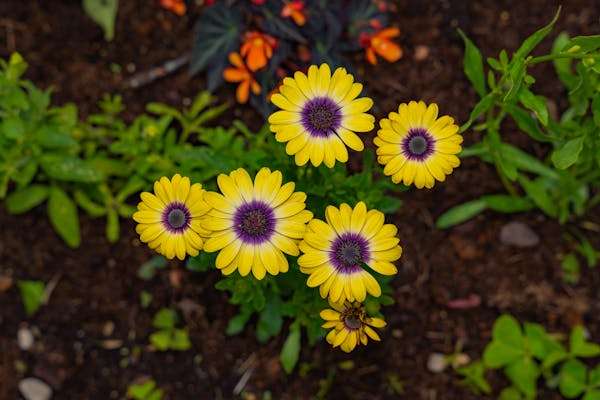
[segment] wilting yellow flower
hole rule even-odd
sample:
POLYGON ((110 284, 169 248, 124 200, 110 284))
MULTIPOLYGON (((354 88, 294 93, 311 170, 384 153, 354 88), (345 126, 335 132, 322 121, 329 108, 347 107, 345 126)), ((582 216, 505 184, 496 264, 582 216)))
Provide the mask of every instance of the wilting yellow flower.
POLYGON ((228 175, 220 174, 217 181, 221 193, 209 192, 205 194, 206 201, 212 208, 204 221, 206 228, 212 231, 210 238, 205 243, 204 250, 208 252, 219 251, 215 264, 226 276, 238 269, 240 275, 245 276, 252 272, 257 279, 263 279, 267 273, 274 275, 288 271, 288 263, 284 253, 294 256, 299 254, 298 241, 303 237, 307 222, 312 218, 312 212, 305 210, 306 195, 302 192, 294 192, 295 184, 291 182, 282 185, 282 175, 280 171, 271 172, 268 168, 262 168, 257 174, 253 182, 246 170, 239 168, 228 175))
POLYGON ((381 288, 377 281, 364 267, 367 267, 383 275, 392 275, 398 272, 393 262, 400 258, 402 250, 396 237, 397 229, 393 224, 384 224, 384 214, 376 210, 368 211, 364 202, 359 202, 353 209, 347 204, 342 204, 339 209, 332 206, 327 207, 325 215, 327 223, 317 219, 311 220, 299 248, 304 254, 297 260, 301 271, 310 275, 306 284, 311 287, 319 286, 320 294, 323 298, 328 297, 331 302, 355 301, 364 301, 367 293, 377 297, 381 295, 381 288))
POLYGON ((374 141, 377 148, 378 162, 385 166, 384 174, 392 177, 394 183, 403 182, 406 186, 414 183, 417 188, 430 188, 434 186, 435 180, 442 181, 461 163, 456 155, 461 151, 462 136, 458 134, 459 127, 454 123, 454 119, 448 116, 438 117, 438 106, 434 103, 428 106, 422 101, 412 102, 400 105, 397 113, 393 112, 380 121, 380 128, 374 141))
POLYGON ((369 317, 361 303, 357 302, 352 303, 348 301, 342 304, 330 303, 333 309, 326 309, 320 312, 321 318, 326 321, 322 326, 326 329, 334 328, 326 335, 326 340, 334 347, 339 347, 346 352, 351 352, 356 346, 361 344, 366 345, 369 338, 376 341, 380 341, 380 337, 373 328, 382 328, 386 326, 386 322, 380 318, 369 317))
POLYGON ((356 98, 362 90, 362 84, 354 82, 354 77, 343 68, 338 68, 332 76, 330 68, 326 63, 319 67, 312 65, 308 70, 308 75, 298 71, 294 74, 294 78, 285 78, 278 94, 272 95, 271 100, 280 109, 269 116, 270 130, 275 132, 276 141, 287 142, 286 149, 287 154, 294 155, 296 164, 300 166, 305 165, 310 160, 315 167, 322 163, 331 168, 337 160, 343 163, 348 160, 347 146, 356 151, 363 151, 364 143, 354 132, 370 132, 374 126, 374 117, 366 112, 373 106, 373 101, 368 97, 356 98))
POLYGON ((210 233, 201 226, 200 218, 208 212, 209 207, 203 198, 205 192, 200 184, 196 183, 191 186, 189 177, 182 177, 177 173, 171 180, 165 177, 154 183, 154 194, 147 192, 141 194, 141 201, 138 205, 138 211, 133 215, 133 219, 138 223, 136 230, 142 242, 148 243, 149 247, 170 259, 176 257, 183 260, 186 254, 197 256, 203 245, 202 237, 206 237, 210 233))

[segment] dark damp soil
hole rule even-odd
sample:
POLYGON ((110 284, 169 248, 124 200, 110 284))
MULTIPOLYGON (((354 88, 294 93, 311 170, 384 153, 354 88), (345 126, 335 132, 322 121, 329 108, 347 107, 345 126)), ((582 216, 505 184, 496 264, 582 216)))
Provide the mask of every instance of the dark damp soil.
MULTIPOLYGON (((223 293, 214 289, 218 273, 192 274, 175 261, 150 281, 139 280, 135 272, 153 254, 137 240, 132 223, 124 223, 121 240, 112 246, 104 238, 104 224, 82 217, 83 246, 76 251, 68 249, 52 230, 41 209, 17 218, 0 209, 0 399, 16 399, 19 379, 36 375, 53 386, 56 399, 123 399, 128 384, 141 376, 152 376, 166 391, 168 399, 232 399, 235 386, 250 373, 245 387, 246 399, 260 399, 268 389, 274 399, 308 399, 327 388, 325 399, 481 399, 458 384, 458 376, 449 370, 435 375, 426 368, 431 352, 451 353, 458 342, 470 357, 477 358, 490 338, 492 323, 503 311, 545 325, 549 330, 564 332, 577 323, 584 323, 595 341, 600 340, 599 270, 584 269, 580 283, 566 286, 561 277, 560 255, 569 249, 563 238, 568 229, 536 212, 508 216, 489 213, 448 231, 435 230, 433 222, 445 209, 483 194, 503 191, 493 169, 476 160, 468 160, 445 183, 430 191, 413 191, 402 195, 403 207, 394 218, 405 250, 395 282, 395 304, 384 310, 389 324, 380 343, 359 349, 349 357, 322 344, 302 349, 300 372, 287 376, 277 363, 282 337, 260 346, 249 328, 239 336, 227 337, 224 332, 228 319, 237 312, 223 293), (152 352, 147 347, 153 313, 164 306, 176 306, 184 311, 193 346, 188 352, 152 352), (39 279, 57 284, 48 303, 31 319, 25 315, 15 283, 19 279, 39 279), (501 227, 514 220, 527 224, 541 239, 536 247, 523 249, 503 244, 499 239, 501 227), (33 351, 23 352, 17 346, 17 330, 24 325, 37 335, 33 351), (155 296, 149 308, 143 309, 138 298, 144 289, 155 296), (470 308, 451 307, 456 299, 470 299, 470 308), (393 392, 400 385, 403 394, 393 392)), ((31 65, 27 76, 40 86, 53 88, 57 103, 75 102, 86 116, 104 93, 122 93, 130 117, 142 111, 148 101, 159 101, 181 106, 202 89, 202 78, 189 78, 184 70, 136 90, 126 89, 123 82, 134 73, 181 55, 190 47, 194 15, 179 18, 160 9, 154 1, 136 0, 121 1, 115 41, 104 43, 100 30, 83 14, 79 1, 31 1, 5 0, 0 3, 0 57, 18 49, 31 65)), ((559 2, 555 1, 434 1, 400 0, 394 23, 401 27, 405 56, 400 62, 372 67, 362 63, 358 70, 375 101, 378 118, 395 108, 399 102, 417 98, 438 103, 442 111, 464 121, 477 98, 462 73, 462 44, 455 30, 460 26, 480 47, 486 56, 495 55, 503 48, 514 50, 526 36, 550 20, 559 2)), ((565 1, 558 28, 573 35, 598 33, 600 5, 584 0, 565 1)), ((535 67, 536 89, 551 98, 560 109, 564 95, 550 66, 535 67)), ((503 134, 529 151, 543 154, 546 149, 531 143, 508 124, 503 134)), ((249 108, 237 107, 232 111, 257 125, 261 122, 249 108)), ((496 393, 507 383, 497 374, 489 374, 496 393)), ((595 210, 585 218, 599 223, 600 210, 595 210)), ((219 93, 223 100, 233 97, 229 87, 219 93)), ((540 399, 560 398, 554 393, 542 391, 540 399)), ((466 143, 473 142, 475 133, 468 133, 466 143)))

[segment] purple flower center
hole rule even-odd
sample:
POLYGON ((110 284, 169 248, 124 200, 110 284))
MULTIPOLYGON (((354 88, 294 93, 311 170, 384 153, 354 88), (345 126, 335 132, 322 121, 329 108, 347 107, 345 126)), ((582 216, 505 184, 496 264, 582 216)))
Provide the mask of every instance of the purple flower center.
POLYGON ((401 144, 404 156, 410 160, 419 161, 423 161, 433 154, 435 147, 435 140, 431 134, 424 128, 411 128, 401 144))
POLYGON ((301 112, 301 119, 303 127, 307 130, 310 135, 316 137, 326 137, 335 132, 340 126, 342 114, 337 103, 328 97, 317 97, 306 102, 301 112))
POLYGON ((346 274, 351 274, 357 272, 362 271, 364 263, 368 262, 370 255, 369 246, 367 240, 360 235, 355 233, 345 233, 334 240, 330 252, 330 260, 338 272, 346 274))
POLYGON ((234 228, 238 237, 246 243, 259 244, 269 240, 274 231, 275 223, 275 217, 272 208, 264 202, 254 200, 254 201, 241 205, 237 210, 234 216, 234 228))
POLYGON ((341 319, 348 330, 357 330, 361 328, 364 324, 365 313, 362 307, 351 306, 347 308, 342 312, 341 319))
POLYGON ((182 203, 178 202, 174 202, 169 204, 162 214, 162 223, 165 228, 171 233, 182 233, 189 225, 191 218, 191 214, 188 208, 182 203))

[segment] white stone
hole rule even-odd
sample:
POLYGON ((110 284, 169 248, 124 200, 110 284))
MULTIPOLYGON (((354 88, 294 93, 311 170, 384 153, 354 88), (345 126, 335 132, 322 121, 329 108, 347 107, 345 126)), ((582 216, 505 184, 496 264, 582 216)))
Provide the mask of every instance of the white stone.
POLYGON ((18 345, 21 350, 28 351, 33 347, 34 341, 34 337, 32 333, 28 328, 23 327, 19 329, 17 333, 17 337, 18 345))
POLYGON ((18 386, 19 390, 23 397, 27 400, 50 400, 52 396, 52 390, 47 384, 40 380, 36 378, 30 377, 31 378, 26 378, 20 381, 18 386))

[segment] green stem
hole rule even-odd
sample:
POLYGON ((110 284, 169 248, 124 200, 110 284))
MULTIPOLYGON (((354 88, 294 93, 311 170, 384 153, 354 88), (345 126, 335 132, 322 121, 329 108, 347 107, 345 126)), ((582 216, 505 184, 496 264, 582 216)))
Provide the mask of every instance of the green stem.
POLYGON ((588 54, 583 54, 561 53, 551 54, 531 58, 526 61, 526 65, 532 65, 544 62, 551 61, 559 59, 581 59, 585 58, 589 56, 588 54))

